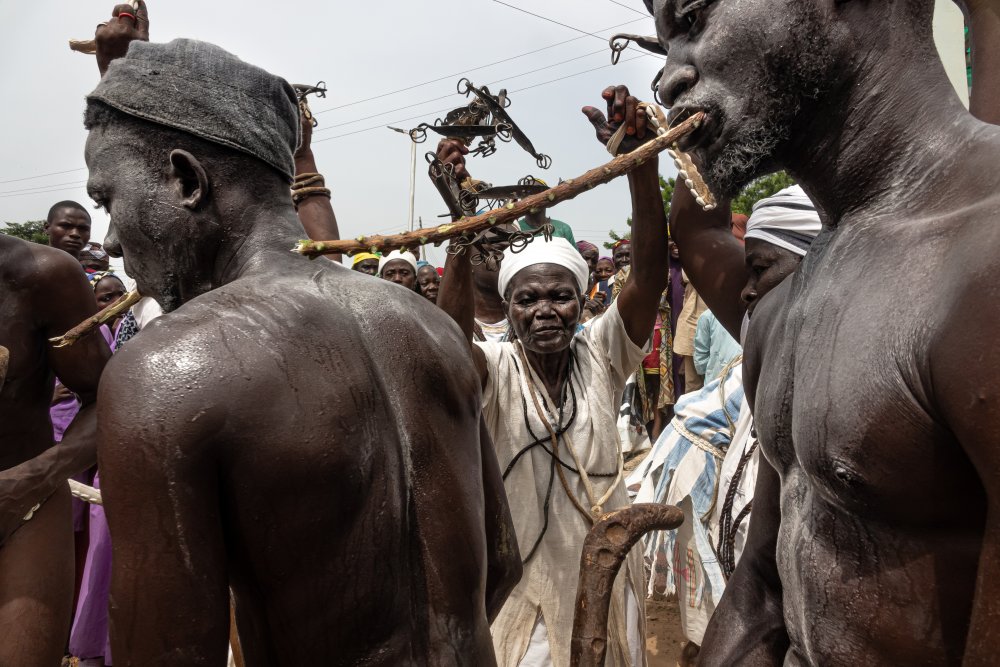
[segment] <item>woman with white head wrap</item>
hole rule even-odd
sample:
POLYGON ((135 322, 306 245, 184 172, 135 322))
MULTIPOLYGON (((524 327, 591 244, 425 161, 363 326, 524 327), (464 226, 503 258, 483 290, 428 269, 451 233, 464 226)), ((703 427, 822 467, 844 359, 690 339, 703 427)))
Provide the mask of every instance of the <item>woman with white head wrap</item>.
MULTIPOLYGON (((655 160, 632 174, 630 184, 648 204, 633 210, 633 276, 614 303, 584 329, 579 328, 590 271, 577 248, 563 238, 536 238, 520 252, 506 251, 499 274, 499 289, 514 341, 473 343, 472 352, 483 382, 483 414, 502 472, 525 572, 491 627, 499 667, 568 666, 582 545, 597 515, 629 506, 615 414, 627 378, 648 351, 650 336, 668 274, 668 238, 662 203, 655 205, 658 182, 655 160)), ((643 600, 644 576, 640 552, 634 549, 612 586, 607 665, 645 665, 643 600)), ((450 313, 472 341, 472 264, 466 255, 449 255, 437 304, 450 313)), ((446 163, 464 162, 460 149, 444 142, 437 155, 446 163)))
MULTIPOLYGON (((694 657, 744 544, 758 463, 756 440, 751 437, 753 420, 744 392, 741 362, 728 365, 720 378, 706 377, 704 389, 680 398, 675 416, 644 461, 628 478, 628 488, 639 488, 636 502, 657 502, 683 507, 686 522, 676 532, 652 534, 647 539, 646 561, 659 572, 661 585, 649 592, 688 591, 678 596, 682 629, 689 643, 684 655, 694 657)), ((718 234, 712 245, 735 253, 731 265, 743 268, 744 285, 719 280, 708 285, 729 284, 728 294, 706 290, 710 308, 725 296, 725 301, 741 303, 748 313, 764 295, 795 270, 822 227, 814 206, 799 186, 789 187, 757 203, 746 226, 745 249, 737 243, 728 229, 718 234)), ((710 213, 687 211, 686 225, 704 225, 711 231, 710 213)), ((682 261, 690 262, 691 247, 681 246, 682 261)), ((715 259, 725 267, 725 257, 715 259)))

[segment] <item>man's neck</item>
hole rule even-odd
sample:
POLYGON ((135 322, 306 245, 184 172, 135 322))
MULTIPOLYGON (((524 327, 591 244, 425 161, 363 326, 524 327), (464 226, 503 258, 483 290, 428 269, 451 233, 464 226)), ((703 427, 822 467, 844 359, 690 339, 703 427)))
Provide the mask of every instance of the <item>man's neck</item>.
POLYGON ((530 229, 535 230, 539 229, 550 222, 550 218, 543 214, 536 216, 525 216, 524 221, 530 229))
POLYGON ((262 267, 269 260, 265 258, 273 252, 287 252, 305 235, 293 206, 283 204, 270 207, 259 206, 248 209, 220 244, 212 279, 213 287, 220 287, 262 267))
POLYGON ((783 164, 812 198, 827 223, 835 226, 861 212, 868 217, 918 204, 919 195, 933 196, 927 185, 938 176, 942 163, 957 158, 975 122, 961 104, 937 56, 915 52, 896 60, 898 67, 886 67, 875 57, 857 66, 858 72, 840 91, 829 94, 827 100, 839 96, 837 104, 826 106, 826 112, 814 115, 808 125, 792 130, 803 141, 790 147, 783 164))

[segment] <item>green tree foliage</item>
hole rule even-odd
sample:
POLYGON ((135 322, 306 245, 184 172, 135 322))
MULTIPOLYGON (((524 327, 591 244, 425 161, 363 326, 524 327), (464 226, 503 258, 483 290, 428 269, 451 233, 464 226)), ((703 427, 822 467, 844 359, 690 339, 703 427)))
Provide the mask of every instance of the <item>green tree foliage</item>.
MULTIPOLYGON (((755 203, 760 200, 771 196, 781 190, 795 184, 794 180, 785 172, 781 171, 759 178, 747 185, 737 197, 732 200, 731 207, 733 213, 741 213, 749 216, 755 203)), ((665 212, 669 219, 670 205, 676 184, 675 178, 665 179, 661 175, 660 180, 661 193, 665 212)), ((632 217, 629 217, 626 222, 628 229, 627 233, 621 234, 614 230, 609 231, 610 240, 603 243, 605 248, 611 249, 618 240, 631 238, 632 217)))
POLYGON ((48 237, 43 230, 45 223, 44 219, 36 221, 28 221, 23 223, 7 222, 0 229, 1 233, 44 245, 48 245, 48 237))
MULTIPOLYGON (((665 180, 661 175, 659 180, 665 212, 669 218, 670 201, 671 202, 676 181, 672 178, 665 180)), ((603 243, 605 249, 612 249, 615 243, 622 239, 631 239, 631 233, 632 219, 630 216, 626 221, 628 230, 624 235, 620 235, 614 230, 609 231, 610 240, 603 243)))
POLYGON ((732 213, 739 213, 749 216, 755 203, 762 199, 772 196, 781 190, 795 184, 794 180, 783 170, 757 179, 746 186, 740 194, 731 202, 732 213))

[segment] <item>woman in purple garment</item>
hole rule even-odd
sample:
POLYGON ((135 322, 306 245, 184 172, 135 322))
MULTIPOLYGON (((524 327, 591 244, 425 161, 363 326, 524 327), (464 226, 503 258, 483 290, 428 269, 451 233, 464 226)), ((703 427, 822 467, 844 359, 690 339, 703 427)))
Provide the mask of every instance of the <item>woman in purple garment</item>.
MULTIPOLYGON (((108 614, 108 600, 111 572, 111 544, 109 531, 102 505, 89 505, 89 540, 76 609, 69 644, 70 654, 80 659, 80 667, 102 667, 112 664, 109 639, 108 614)), ((119 299, 126 291, 124 284, 110 272, 101 272, 90 276, 99 308, 103 310, 119 299)), ((103 324, 101 330, 113 353, 122 342, 119 336, 125 326, 126 317, 111 322, 111 328, 103 324)), ((96 488, 100 487, 99 471, 94 477, 93 484, 96 488)))
MULTIPOLYGON (((669 262, 669 284, 668 288, 669 294, 671 318, 670 326, 672 335, 671 339, 676 341, 678 319, 683 307, 685 288, 682 276, 682 269, 676 244, 671 240, 669 244, 670 251, 669 262)), ((680 356, 673 354, 672 372, 676 398, 686 393, 684 382, 684 377, 680 372, 683 367, 683 360, 680 356)))

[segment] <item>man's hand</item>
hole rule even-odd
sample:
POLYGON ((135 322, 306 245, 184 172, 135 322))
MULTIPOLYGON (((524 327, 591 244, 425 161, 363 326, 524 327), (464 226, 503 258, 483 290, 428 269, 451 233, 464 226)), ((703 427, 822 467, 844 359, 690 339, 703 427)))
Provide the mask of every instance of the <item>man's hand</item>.
POLYGON ((594 127, 598 139, 605 147, 621 126, 625 126, 625 135, 619 145, 617 153, 629 152, 655 138, 656 134, 652 127, 647 126, 647 117, 644 111, 639 108, 640 100, 630 94, 626 86, 607 87, 601 94, 607 104, 607 118, 598 108, 588 106, 581 110, 594 127))
POLYGON ((453 139, 443 139, 438 143, 437 153, 437 157, 444 165, 453 165, 455 180, 460 184, 464 182, 467 178, 472 178, 466 167, 465 155, 469 154, 469 149, 460 141, 453 139))
POLYGON ((54 405, 71 398, 75 400, 76 395, 64 385, 58 382, 55 386, 51 404, 54 405))
POLYGON ((149 41, 149 23, 148 12, 144 0, 137 0, 135 9, 131 4, 120 4, 113 8, 111 21, 100 23, 96 29, 95 40, 97 51, 96 56, 101 76, 103 77, 111 61, 125 55, 132 41, 149 41))

